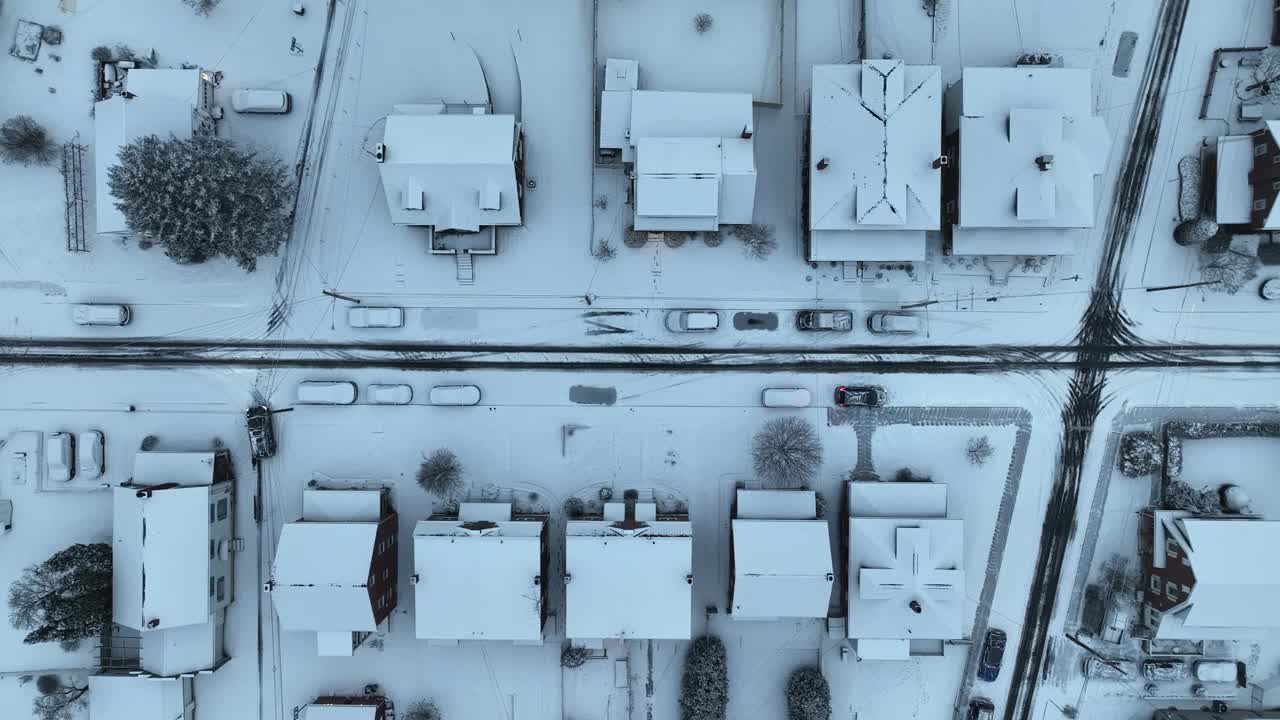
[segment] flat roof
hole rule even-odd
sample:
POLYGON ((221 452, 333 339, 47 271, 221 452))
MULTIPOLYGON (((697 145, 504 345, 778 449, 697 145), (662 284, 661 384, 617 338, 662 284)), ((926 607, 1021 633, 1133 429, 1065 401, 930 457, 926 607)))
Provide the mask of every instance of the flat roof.
POLYGON ((213 451, 194 452, 143 451, 134 453, 134 464, 133 483, 141 485, 157 485, 174 483, 185 486, 210 486, 213 481, 215 464, 217 455, 213 451))
POLYGON ((419 521, 413 533, 414 548, 416 636, 421 639, 539 640, 542 636, 541 574, 542 521, 498 521, 493 528, 469 529, 463 521, 419 521))
POLYGON ((746 93, 720 93, 634 90, 632 94, 630 127, 631 144, 635 145, 637 140, 650 137, 721 138, 739 138, 744 129, 753 132, 753 108, 751 95, 746 93))
POLYGON ((309 489, 303 491, 303 504, 302 519, 306 521, 321 522, 369 522, 376 523, 381 519, 382 497, 382 490, 322 489, 309 489))
POLYGON ((947 485, 942 483, 918 482, 853 481, 848 484, 849 513, 855 517, 938 518, 945 517, 947 513, 947 485))
POLYGON ((282 629, 320 631, 374 631, 376 625, 368 584, 378 524, 374 522, 296 522, 284 524, 270 576, 274 584, 271 595, 282 629))
POLYGON ((181 139, 191 139, 193 132, 193 111, 190 104, 167 98, 147 98, 139 97, 127 100, 119 95, 94 104, 94 156, 96 223, 96 233, 126 234, 130 232, 123 215, 117 208, 109 189, 108 170, 118 162, 119 149, 151 134, 165 140, 171 136, 181 139))
POLYGON ((852 517, 849 521, 848 634, 850 638, 911 639, 957 639, 963 637, 963 613, 965 598, 965 576, 963 568, 964 537, 963 520, 929 518, 925 519, 852 517))
POLYGON ((90 720, 176 720, 183 717, 183 680, 175 678, 158 678, 136 675, 93 674, 88 677, 90 703, 88 709, 90 720))
POLYGON ((152 491, 149 497, 138 497, 139 491, 131 487, 113 488, 113 621, 131 628, 154 630, 208 622, 210 614, 208 587, 210 572, 209 532, 210 498, 209 486, 171 488, 152 491))
POLYGON ((1189 626, 1270 628, 1280 627, 1280 554, 1268 551, 1280 547, 1280 522, 1260 520, 1224 520, 1184 518, 1180 522, 1189 543, 1190 563, 1195 575, 1195 583, 1189 599, 1191 606, 1184 623, 1189 626))
POLYGON ((1248 135, 1219 136, 1216 146, 1216 169, 1215 188, 1216 222, 1220 224, 1245 224, 1251 221, 1253 191, 1248 178, 1253 166, 1253 138, 1248 135))
POLYGON ((161 97, 166 99, 182 101, 193 107, 199 104, 201 70, 194 68, 133 68, 126 73, 124 82, 126 90, 140 97, 161 97))
POLYGON ((806 520, 817 519, 817 503, 816 492, 808 490, 756 490, 738 489, 736 493, 736 508, 735 517, 739 519, 779 519, 806 520))
POLYGON ((375 720, 377 716, 377 705, 324 705, 308 704, 304 708, 301 716, 302 720, 375 720))
POLYGON ((608 521, 569 521, 566 530, 566 636, 577 639, 687 639, 691 636, 692 606, 692 586, 688 579, 692 572, 692 531, 689 522, 662 521, 650 523, 645 534, 619 536, 608 521))
POLYGON ((732 521, 734 566, 733 615, 740 617, 827 617, 833 583, 833 569, 829 528, 826 520, 768 520, 736 519, 732 521))

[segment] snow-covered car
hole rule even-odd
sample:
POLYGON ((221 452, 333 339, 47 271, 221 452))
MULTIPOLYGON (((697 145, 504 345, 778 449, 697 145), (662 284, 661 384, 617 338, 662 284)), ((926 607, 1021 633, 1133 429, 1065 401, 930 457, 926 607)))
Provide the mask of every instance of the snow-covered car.
POLYGON ((304 381, 298 384, 297 395, 297 402, 303 404, 349 405, 354 403, 357 397, 357 389, 354 383, 347 381, 304 381))
POLYGON ((1118 602, 1118 598, 1113 596, 1105 616, 1105 622, 1101 638, 1107 643, 1119 644, 1129 631, 1131 617, 1129 607, 1118 602))
POLYGON ((844 407, 876 407, 884 405, 887 399, 885 390, 878 386, 854 386, 842 385, 835 388, 834 401, 837 406, 844 407))
POLYGON ((348 309, 348 326, 355 328, 397 328, 403 326, 404 318, 403 308, 397 307, 377 307, 355 306, 348 309))
POLYGON ((47 436, 45 446, 45 456, 48 480, 52 482, 69 482, 75 474, 74 459, 74 436, 67 432, 54 432, 47 436))
POLYGON ((809 407, 811 403, 811 393, 807 388, 780 387, 778 388, 766 388, 762 393, 762 404, 766 407, 787 407, 796 408, 809 407))
POLYGON ((429 400, 432 405, 471 406, 479 403, 481 396, 480 388, 474 385, 444 385, 432 387, 429 394, 429 400))
POLYGON ((121 304, 111 304, 89 303, 76 305, 73 310, 73 320, 76 324, 84 326, 94 325, 113 326, 125 326, 131 321, 131 311, 129 306, 121 304))
POLYGON ((275 453, 277 448, 273 425, 271 409, 263 404, 246 409, 246 421, 253 459, 263 459, 272 457, 275 453))
POLYGON ((366 397, 370 403, 386 405, 405 405, 410 403, 413 395, 411 386, 404 384, 370 384, 368 388, 366 397))
POLYGON ((1238 683, 1238 666, 1236 662, 1225 660, 1199 660, 1194 665, 1194 674, 1197 680, 1203 682, 1238 683))
POLYGON ((288 113, 291 108, 291 98, 287 92, 279 90, 243 88, 235 91, 232 95, 232 108, 239 113, 260 113, 279 114, 288 113))
POLYGON ((797 329, 803 331, 823 331, 846 332, 851 331, 853 327, 853 315, 850 311, 840 310, 802 310, 797 313, 797 329))
POLYGON ((97 479, 102 476, 104 469, 104 437, 101 431, 86 431, 78 434, 76 442, 77 469, 76 473, 79 478, 87 480, 97 479))
POLYGON ((718 329, 720 317, 718 312, 713 310, 671 310, 666 314, 665 321, 666 328, 673 332, 709 332, 718 329))
POLYGON ((1177 681, 1184 680, 1188 675, 1188 668, 1185 662, 1175 659, 1162 659, 1158 660, 1146 660, 1142 662, 1142 673, 1145 678, 1152 681, 1177 681))
POLYGON ((868 314, 867 325, 869 331, 875 334, 889 334, 908 335, 920 333, 922 327, 921 316, 909 312, 882 311, 868 314))
POLYGON ((1095 679, 1122 680, 1131 680, 1134 676, 1131 665, 1126 661, 1120 661, 1106 662, 1094 656, 1087 656, 1084 661, 1084 672, 1087 677, 1095 679))

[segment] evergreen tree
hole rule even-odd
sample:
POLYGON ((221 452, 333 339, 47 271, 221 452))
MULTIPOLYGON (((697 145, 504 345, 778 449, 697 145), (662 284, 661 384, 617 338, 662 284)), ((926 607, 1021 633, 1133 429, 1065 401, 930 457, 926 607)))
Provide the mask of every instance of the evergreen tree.
POLYGON ((16 629, 31 630, 23 640, 28 644, 58 641, 74 641, 98 636, 111 621, 112 595, 112 552, 107 543, 73 545, 55 554, 43 563, 26 568, 20 578, 11 585, 8 598, 10 622, 16 629))
POLYGON ((253 152, 239 149, 228 140, 209 135, 199 135, 186 140, 148 136, 119 149, 118 163, 108 169, 109 188, 131 229, 164 247, 167 256, 181 264, 199 263, 218 256, 234 259, 245 270, 254 271, 258 256, 274 255, 290 231, 291 186, 285 168, 278 160, 262 158, 253 152))
POLYGON ((724 720, 727 714, 729 682, 725 647, 720 639, 714 636, 703 636, 693 641, 686 656, 681 692, 679 700, 681 720, 724 720))
POLYGON ((797 670, 791 675, 787 686, 786 695, 788 711, 788 720, 829 720, 831 716, 831 704, 829 683, 817 667, 805 667, 797 670))

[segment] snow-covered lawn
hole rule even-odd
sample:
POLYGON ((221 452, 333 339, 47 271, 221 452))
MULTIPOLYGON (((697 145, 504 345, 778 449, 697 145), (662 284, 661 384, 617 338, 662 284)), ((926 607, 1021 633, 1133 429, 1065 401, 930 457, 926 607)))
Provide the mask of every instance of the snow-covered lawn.
POLYGON ((1179 479, 1197 489, 1208 486, 1215 487, 1224 484, 1236 484, 1250 495, 1252 511, 1269 519, 1280 517, 1280 488, 1270 471, 1280 466, 1280 438, 1264 437, 1225 437, 1217 438, 1187 439, 1182 441, 1182 472, 1179 479))

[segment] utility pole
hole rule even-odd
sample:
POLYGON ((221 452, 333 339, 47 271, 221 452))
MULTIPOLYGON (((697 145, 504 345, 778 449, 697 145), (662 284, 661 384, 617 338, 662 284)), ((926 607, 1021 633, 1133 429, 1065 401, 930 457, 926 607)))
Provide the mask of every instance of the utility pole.
POLYGON ((341 294, 335 291, 327 290, 322 290, 322 294, 331 297, 348 301, 357 304, 362 304, 362 301, 356 298, 341 294))

